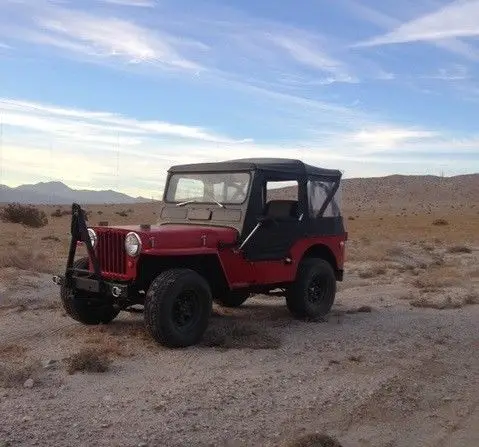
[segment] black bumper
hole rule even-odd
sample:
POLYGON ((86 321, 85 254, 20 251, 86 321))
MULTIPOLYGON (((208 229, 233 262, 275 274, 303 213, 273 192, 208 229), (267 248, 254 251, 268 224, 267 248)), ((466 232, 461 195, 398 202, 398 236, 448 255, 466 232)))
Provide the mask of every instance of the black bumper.
POLYGON ((63 285, 74 290, 79 290, 89 292, 89 293, 117 299, 127 299, 130 295, 130 285, 107 280, 100 280, 83 276, 76 276, 72 275, 67 281, 65 276, 59 275, 52 278, 54 282, 59 285, 63 285))

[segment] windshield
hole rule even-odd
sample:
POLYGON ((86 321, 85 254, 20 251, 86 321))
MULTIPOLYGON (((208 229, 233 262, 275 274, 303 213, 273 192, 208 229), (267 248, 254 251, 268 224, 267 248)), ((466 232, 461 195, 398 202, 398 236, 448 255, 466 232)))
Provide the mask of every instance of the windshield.
POLYGON ((189 201, 206 203, 217 202, 224 204, 240 204, 244 202, 247 196, 250 180, 250 174, 245 172, 225 173, 217 172, 219 173, 176 173, 172 175, 168 184, 165 198, 167 202, 172 202, 176 203, 189 201))

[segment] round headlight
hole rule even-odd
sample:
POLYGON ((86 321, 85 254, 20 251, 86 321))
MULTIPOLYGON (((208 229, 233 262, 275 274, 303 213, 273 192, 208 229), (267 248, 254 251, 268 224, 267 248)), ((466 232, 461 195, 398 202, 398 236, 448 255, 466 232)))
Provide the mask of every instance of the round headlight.
POLYGON ((125 241, 125 249, 128 255, 134 257, 138 255, 140 253, 141 249, 141 242, 140 238, 136 233, 132 232, 127 234, 125 241))
POLYGON ((96 233, 93 229, 89 228, 88 229, 88 234, 90 238, 91 243, 93 248, 95 248, 97 241, 97 237, 96 233))

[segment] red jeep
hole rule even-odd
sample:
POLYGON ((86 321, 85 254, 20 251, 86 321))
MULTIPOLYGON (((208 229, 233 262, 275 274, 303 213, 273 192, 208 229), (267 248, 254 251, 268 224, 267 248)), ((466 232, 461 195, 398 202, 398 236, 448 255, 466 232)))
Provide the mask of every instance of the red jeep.
POLYGON ((334 301, 337 281, 342 281, 346 234, 339 207, 341 172, 311 166, 298 160, 284 159, 241 159, 230 161, 173 166, 169 168, 158 225, 118 226, 98 226, 87 229, 84 212, 77 203, 72 206, 72 238, 65 276, 54 276, 54 281, 61 286, 61 297, 65 310, 72 318, 85 324, 110 323, 122 310, 134 311, 133 305, 142 305, 146 327, 156 341, 169 347, 183 347, 199 343, 208 324, 213 302, 229 307, 238 307, 252 294, 283 295, 290 312, 297 318, 317 319, 328 313, 334 301), (74 261, 78 242, 87 246, 88 257, 74 261), (276 189, 284 185, 293 187, 276 189))

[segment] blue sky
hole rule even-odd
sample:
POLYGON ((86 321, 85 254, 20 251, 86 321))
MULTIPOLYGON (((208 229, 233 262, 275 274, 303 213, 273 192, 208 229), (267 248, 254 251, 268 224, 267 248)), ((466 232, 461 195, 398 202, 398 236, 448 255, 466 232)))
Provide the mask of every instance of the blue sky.
POLYGON ((479 0, 381 0, 312 0, 294 1, 207 0, 0 0, 0 121, 2 125, 0 182, 13 186, 40 181, 60 180, 72 186, 91 189, 113 188, 135 195, 160 197, 166 170, 171 164, 254 156, 274 156, 299 158, 316 165, 344 170, 344 177, 373 176, 392 174, 459 174, 479 171, 479 130, 476 123, 479 109, 479 0))

